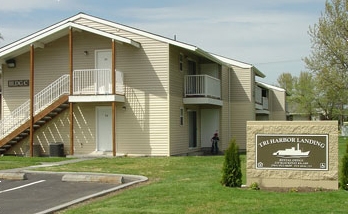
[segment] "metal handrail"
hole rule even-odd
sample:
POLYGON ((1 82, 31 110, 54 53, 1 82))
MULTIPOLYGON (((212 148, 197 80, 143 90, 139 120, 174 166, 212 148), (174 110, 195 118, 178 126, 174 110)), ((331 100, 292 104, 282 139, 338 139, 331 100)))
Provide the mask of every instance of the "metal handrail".
MULTIPOLYGON (((60 97, 65 94, 69 94, 69 75, 65 74, 52 83, 46 87, 34 96, 34 116, 38 114, 42 110, 50 105, 60 97)), ((4 119, 0 120, 0 138, 2 138, 9 134, 16 129, 26 122, 30 120, 30 100, 27 100, 20 106, 13 111, 12 111, 10 115, 6 116, 4 119)))

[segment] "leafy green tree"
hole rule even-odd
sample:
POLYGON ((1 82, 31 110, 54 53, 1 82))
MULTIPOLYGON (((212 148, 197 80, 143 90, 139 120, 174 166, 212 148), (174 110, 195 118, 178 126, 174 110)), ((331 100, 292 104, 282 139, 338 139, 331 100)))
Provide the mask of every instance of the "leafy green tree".
POLYGON ((294 77, 289 73, 284 73, 278 77, 278 81, 279 87, 285 88, 289 95, 287 98, 288 111, 292 113, 302 113, 308 115, 308 119, 311 119, 313 115, 317 114, 316 86, 316 82, 312 75, 308 72, 301 72, 299 77, 294 77))
POLYGON ((343 157, 341 161, 342 161, 341 168, 340 185, 341 188, 347 190, 348 190, 348 143, 346 143, 346 152, 343 157))
POLYGON ((221 182, 224 186, 233 187, 241 187, 242 183, 242 179, 241 164, 239 153, 239 148, 235 141, 235 139, 232 139, 228 148, 225 152, 225 159, 223 165, 223 173, 221 182))
POLYGON ((311 38, 312 48, 310 56, 304 58, 307 67, 313 74, 318 82, 316 89, 318 100, 318 105, 322 110, 325 113, 326 119, 342 119, 345 113, 344 105, 347 104, 348 92, 348 23, 347 0, 328 0, 325 4, 325 10, 322 14, 317 24, 309 28, 309 34, 311 38))
POLYGON ((277 78, 278 86, 284 89, 291 95, 293 93, 294 87, 296 81, 296 77, 293 77, 291 73, 283 73, 277 78))
POLYGON ((317 111, 315 103, 316 96, 315 95, 315 82, 312 75, 310 73, 306 72, 301 72, 299 77, 295 80, 297 80, 295 84, 295 91, 290 99, 296 104, 296 108, 297 112, 305 113, 309 118, 310 120, 317 112, 315 111, 317 111))

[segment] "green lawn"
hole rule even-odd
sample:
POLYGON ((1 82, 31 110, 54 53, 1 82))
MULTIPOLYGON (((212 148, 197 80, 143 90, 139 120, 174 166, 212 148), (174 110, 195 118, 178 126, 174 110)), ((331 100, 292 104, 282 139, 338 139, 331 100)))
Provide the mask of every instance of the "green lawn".
MULTIPOLYGON (((134 188, 130 188, 110 196, 74 207, 61 213, 174 213, 307 213, 347 213, 348 192, 342 190, 325 192, 321 191, 307 193, 295 192, 285 192, 281 193, 262 190, 258 191, 246 189, 224 187, 220 184, 222 164, 224 160, 224 156, 193 156, 191 157, 179 157, 109 158, 98 159, 55 167, 50 167, 49 170, 66 171, 86 171, 144 175, 148 177, 149 181, 134 188)), ((341 157, 345 149, 347 139, 340 138, 339 148, 341 157)), ((245 155, 241 155, 244 175, 245 175, 245 155)), ((29 158, 18 158, 25 163, 29 158)), ((5 161, 16 158, 12 157, 5 161)), ((4 156, 0 160, 3 161, 4 156)))

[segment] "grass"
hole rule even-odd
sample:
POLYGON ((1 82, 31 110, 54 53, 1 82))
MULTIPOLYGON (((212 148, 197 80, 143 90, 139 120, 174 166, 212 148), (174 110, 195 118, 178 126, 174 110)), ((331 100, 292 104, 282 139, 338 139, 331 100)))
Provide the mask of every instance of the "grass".
MULTIPOLYGON (((61 212, 66 214, 85 213, 196 213, 308 213, 346 213, 348 192, 343 190, 334 191, 300 192, 274 192, 225 187, 220 184, 222 164, 224 160, 224 156, 211 156, 195 157, 187 157, 125 158, 97 159, 54 167, 47 168, 46 170, 63 171, 78 171, 134 174, 147 176, 150 180, 145 184, 139 185, 135 188, 130 188, 90 202, 82 204, 61 212)), ((339 142, 340 158, 344 153, 348 139, 340 138, 339 142)), ((30 158, 19 158, 20 162, 34 163, 45 162, 50 158, 31 161, 30 158)), ((245 155, 242 155, 243 171, 245 176, 245 155)), ((10 161, 17 159, 12 157, 7 160, 1 156, 0 160, 10 161)))
POLYGON ((35 157, 31 158, 23 157, 3 156, 1 156, 0 159, 0 170, 4 170, 8 169, 19 168, 36 165, 40 165, 43 162, 55 162, 62 161, 66 160, 66 158, 50 157, 51 158, 39 157, 35 157))

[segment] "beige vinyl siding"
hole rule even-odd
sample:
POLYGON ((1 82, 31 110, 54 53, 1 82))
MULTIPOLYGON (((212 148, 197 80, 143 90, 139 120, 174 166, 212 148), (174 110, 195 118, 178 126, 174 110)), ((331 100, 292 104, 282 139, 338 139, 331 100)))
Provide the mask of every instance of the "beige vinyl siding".
POLYGON ((285 92, 276 90, 271 90, 273 91, 270 91, 272 95, 272 99, 271 106, 272 104, 271 116, 270 120, 286 120, 286 111, 285 106, 286 100, 285 102, 286 97, 285 92))
POLYGON ((220 122, 220 131, 219 129, 220 144, 219 146, 220 150, 226 150, 229 145, 229 143, 233 136, 232 135, 231 124, 232 126, 232 115, 231 106, 232 106, 229 100, 231 93, 230 89, 232 88, 231 75, 229 70, 226 66, 222 66, 221 79, 222 95, 223 105, 221 109, 220 122))
POLYGON ((255 107, 253 95, 254 84, 254 76, 253 72, 249 69, 245 69, 234 67, 232 73, 231 100, 232 122, 231 127, 232 133, 232 137, 236 139, 236 142, 241 150, 246 150, 246 121, 255 120, 255 107))
MULTIPOLYGON (((168 117, 169 119, 168 100, 168 44, 160 42, 137 35, 133 35, 142 45, 140 49, 126 44, 116 44, 116 69, 124 72, 124 82, 126 86, 126 111, 117 111, 128 117, 116 116, 117 130, 117 152, 130 154, 143 155, 165 156, 169 154, 168 148, 169 138, 168 117)), ((56 79, 63 74, 69 74, 68 65, 68 41, 67 36, 45 45, 45 48, 40 50, 36 49, 35 60, 35 90, 38 91, 48 84, 56 79)), ((106 38, 81 31, 74 31, 74 69, 81 69, 94 68, 95 58, 95 50, 104 49, 111 49, 111 39, 106 38), (84 55, 84 51, 88 51, 88 55, 84 55)), ((4 112, 7 113, 11 111, 29 98, 29 87, 19 87, 14 90, 5 86, 4 89, 4 112), (18 98, 12 99, 17 96, 18 98)), ((16 58, 18 66, 10 72, 5 69, 4 78, 4 83, 11 79, 29 79, 29 52, 16 58)), ((74 126, 76 146, 78 147, 81 141, 86 141, 84 134, 88 129, 95 136, 95 124, 88 124, 85 129, 79 129, 77 124, 74 126)), ((95 139, 90 137, 87 144, 80 148, 76 148, 76 152, 79 153, 94 151, 95 147, 95 139), (93 145, 88 143, 93 141, 93 145)), ((95 112, 87 109, 81 105, 81 110, 90 121, 95 120, 95 112)), ((122 109, 122 104, 117 109, 122 109)))
POLYGON ((117 124, 117 139, 118 143, 117 148, 117 153, 126 153, 130 155, 149 155, 158 156, 169 155, 169 129, 168 125, 169 121, 168 93, 169 51, 169 45, 146 37, 98 23, 84 19, 75 21, 78 23, 103 30, 114 34, 132 39, 141 44, 140 49, 126 44, 122 45, 117 45, 116 54, 116 69, 124 73, 124 82, 126 86, 126 110, 119 113, 122 115, 116 116, 117 124))
MULTIPOLYGON (((64 143, 65 154, 69 154, 70 149, 69 130, 70 125, 69 120, 69 110, 66 110, 54 118, 48 123, 36 130, 34 134, 34 145, 39 145, 40 149, 40 156, 50 156, 50 150, 49 145, 52 143, 64 143)), ((13 154, 21 156, 29 155, 29 137, 26 137, 7 152, 7 154, 13 154)))
POLYGON ((87 154, 91 153, 96 150, 96 110, 95 110, 97 106, 111 106, 111 103, 80 103, 78 104, 74 104, 74 154, 78 155, 81 154, 87 154))
POLYGON ((16 57, 16 68, 12 68, 10 69, 3 65, 2 78, 3 82, 2 95, 2 118, 6 117, 10 112, 22 104, 29 99, 29 87, 8 87, 8 80, 29 80, 30 70, 29 53, 16 57))
POLYGON ((170 85, 170 108, 169 106, 170 112, 170 155, 176 155, 186 153, 188 152, 189 143, 188 142, 188 125, 187 110, 183 103, 184 85, 184 70, 187 70, 187 61, 183 58, 183 71, 180 71, 179 66, 179 61, 180 53, 184 54, 181 49, 171 46, 170 47, 170 69, 169 73, 170 85), (183 125, 180 125, 180 108, 183 108, 183 114, 184 121, 183 125))

